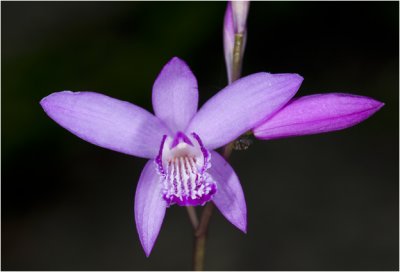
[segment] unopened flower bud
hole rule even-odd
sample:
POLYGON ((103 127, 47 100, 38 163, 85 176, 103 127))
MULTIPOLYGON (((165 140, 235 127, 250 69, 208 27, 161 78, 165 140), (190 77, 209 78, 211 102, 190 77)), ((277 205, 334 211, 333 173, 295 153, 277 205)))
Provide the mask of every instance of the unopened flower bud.
POLYGON ((244 33, 246 30, 246 26, 247 16, 249 8, 249 1, 232 1, 232 7, 233 21, 235 33, 236 34, 244 33))
POLYGON ((246 21, 249 7, 249 1, 229 1, 227 7, 224 20, 223 36, 224 40, 224 51, 225 59, 227 70, 228 78, 228 82, 231 83, 239 78, 241 73, 242 60, 245 48, 247 35, 246 25, 246 21))

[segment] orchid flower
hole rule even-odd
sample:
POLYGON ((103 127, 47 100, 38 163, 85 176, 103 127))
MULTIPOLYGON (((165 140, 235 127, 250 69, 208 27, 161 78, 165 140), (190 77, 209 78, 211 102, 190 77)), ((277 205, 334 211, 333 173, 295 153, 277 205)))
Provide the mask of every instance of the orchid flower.
POLYGON ((167 207, 176 204, 180 206, 191 206, 202 205, 212 200, 224 217, 242 231, 246 233, 247 223, 247 213, 245 199, 240 182, 233 169, 223 157, 213 150, 223 146, 262 123, 272 114, 281 108, 292 98, 299 88, 303 78, 296 74, 282 74, 258 73, 241 78, 220 91, 203 105, 198 112, 198 91, 197 80, 185 62, 175 57, 166 64, 154 83, 152 93, 152 102, 155 115, 138 106, 97 93, 64 91, 54 93, 42 99, 40 103, 47 115, 60 125, 82 139, 99 146, 130 155, 149 159, 141 173, 137 186, 134 206, 135 220, 140 241, 147 256, 150 254, 160 230, 167 207))

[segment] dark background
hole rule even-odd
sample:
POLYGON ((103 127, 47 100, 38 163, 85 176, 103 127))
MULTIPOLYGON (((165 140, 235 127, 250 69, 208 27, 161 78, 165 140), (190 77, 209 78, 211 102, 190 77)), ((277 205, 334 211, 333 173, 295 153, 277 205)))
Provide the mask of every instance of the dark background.
MULTIPOLYGON (((92 90, 130 101, 151 111, 151 90, 153 82, 163 65, 175 55, 187 61, 198 79, 202 103, 226 85, 222 40, 222 23, 225 7, 223 2, 2 2, 2 49, 2 126, 2 270, 186 270, 191 268, 192 233, 185 209, 177 207, 170 207, 151 257, 147 259, 140 245, 134 222, 133 205, 136 184, 145 160, 109 151, 84 142, 60 127, 47 117, 39 105, 40 99, 53 92, 67 89, 77 91, 92 90)), ((211 220, 205 268, 213 270, 398 270, 399 212, 398 205, 399 73, 399 2, 253 2, 250 8, 248 23, 248 38, 243 71, 244 76, 258 71, 300 73, 305 79, 298 95, 333 92, 346 92, 373 97, 386 103, 385 107, 360 125, 340 132, 271 141, 256 141, 247 152, 234 152, 231 162, 241 180, 248 205, 248 235, 242 234, 216 212, 211 220)))

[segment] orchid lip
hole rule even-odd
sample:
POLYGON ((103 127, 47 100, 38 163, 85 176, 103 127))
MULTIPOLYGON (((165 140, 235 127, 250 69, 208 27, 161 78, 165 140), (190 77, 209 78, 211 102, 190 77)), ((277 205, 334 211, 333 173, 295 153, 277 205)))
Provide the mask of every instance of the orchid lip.
POLYGON ((211 156, 209 151, 204 147, 200 138, 197 134, 193 133, 188 136, 181 132, 177 132, 174 138, 164 135, 161 142, 159 154, 155 160, 157 170, 160 176, 163 185, 162 196, 168 205, 178 204, 180 206, 192 206, 203 205, 208 201, 210 201, 217 190, 216 182, 212 178, 206 171, 211 167, 210 160, 211 156))

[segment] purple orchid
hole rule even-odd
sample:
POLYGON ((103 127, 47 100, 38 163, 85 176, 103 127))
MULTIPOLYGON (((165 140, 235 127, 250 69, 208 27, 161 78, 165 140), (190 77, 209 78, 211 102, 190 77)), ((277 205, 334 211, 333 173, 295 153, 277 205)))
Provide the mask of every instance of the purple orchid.
POLYGON ((65 91, 54 93, 41 100, 41 105, 50 118, 77 136, 93 144, 126 154, 149 159, 140 176, 135 195, 135 218, 137 229, 141 243, 147 256, 151 252, 161 227, 167 207, 174 204, 185 206, 203 205, 208 201, 213 201, 222 214, 235 226, 246 233, 247 225, 247 213, 244 195, 238 177, 227 161, 214 150, 227 144, 246 132, 261 124, 271 115, 288 103, 300 87, 303 78, 296 74, 280 74, 258 73, 241 78, 223 89, 210 99, 198 110, 198 93, 197 80, 187 65, 181 60, 175 57, 165 65, 153 85, 152 102, 155 116, 138 106, 94 92, 77 92, 65 91))

